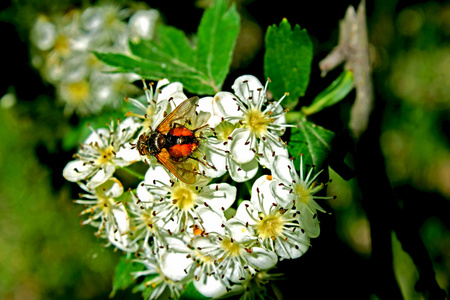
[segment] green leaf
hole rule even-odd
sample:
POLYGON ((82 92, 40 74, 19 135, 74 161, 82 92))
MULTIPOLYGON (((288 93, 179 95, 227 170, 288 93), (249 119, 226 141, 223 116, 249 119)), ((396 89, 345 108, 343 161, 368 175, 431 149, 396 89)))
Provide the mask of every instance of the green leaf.
POLYGON ((198 291, 195 287, 193 283, 194 282, 191 282, 187 284, 183 291, 179 299, 182 300, 196 300, 211 299, 207 297, 206 297, 199 292, 198 291))
POLYGON ((133 272, 142 271, 146 267, 142 264, 132 263, 128 257, 128 255, 123 255, 116 267, 113 282, 113 289, 109 297, 113 297, 117 291, 121 289, 123 290, 135 284, 135 282, 130 274, 133 272))
MULTIPOLYGON (((150 299, 150 297, 156 286, 154 288, 152 285, 148 285, 147 287, 147 282, 151 281, 153 279, 158 276, 160 276, 157 274, 152 274, 145 276, 143 280, 139 283, 134 286, 132 290, 133 293, 136 293, 141 292, 143 300, 144 299, 150 299)), ((160 283, 158 284, 162 284, 164 283, 160 283)))
POLYGON ((290 94, 283 103, 287 108, 293 108, 298 102, 298 98, 304 95, 309 82, 313 52, 312 43, 305 29, 300 29, 300 25, 295 25, 293 30, 287 20, 283 19, 279 26, 274 25, 269 27, 265 36, 266 48, 264 59, 264 66, 265 76, 271 79, 270 88, 275 98, 280 98, 286 93, 290 94))
POLYGON ((166 78, 172 81, 181 81, 187 91, 200 95, 207 94, 213 94, 220 91, 229 69, 233 51, 239 31, 239 16, 234 6, 228 8, 225 0, 216 0, 213 6, 205 11, 199 25, 197 37, 192 39, 198 42, 193 44, 186 36, 184 32, 173 27, 161 25, 158 28, 157 40, 141 40, 136 43, 130 43, 131 56, 115 53, 94 53, 100 60, 111 66, 116 67, 115 72, 130 72, 135 73, 147 79, 154 80, 166 78))
POLYGON ((337 79, 332 82, 330 86, 329 86, 318 95, 314 99, 310 106, 302 108, 302 112, 306 115, 310 115, 318 112, 325 108, 333 105, 344 99, 353 88, 353 73, 350 71, 343 71, 337 79))
POLYGON ((292 156, 296 156, 300 154, 304 154, 303 160, 306 165, 314 165, 319 169, 321 168, 331 149, 331 143, 335 135, 333 132, 304 119, 299 122, 299 128, 292 128, 292 132, 290 141, 288 144, 289 151, 292 156))
POLYGON ((198 69, 208 77, 211 85, 220 88, 215 92, 218 92, 224 81, 229 70, 229 66, 231 63, 233 51, 237 37, 239 33, 239 24, 240 26, 239 15, 234 6, 227 10, 227 1, 216 1, 214 6, 205 12, 201 20, 198 30, 198 38, 197 65, 198 69))

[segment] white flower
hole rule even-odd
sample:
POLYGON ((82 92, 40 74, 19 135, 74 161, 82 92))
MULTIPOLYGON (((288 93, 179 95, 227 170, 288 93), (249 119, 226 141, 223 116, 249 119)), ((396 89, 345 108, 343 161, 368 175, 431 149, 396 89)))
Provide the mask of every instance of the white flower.
POLYGON ((242 164, 248 163, 259 156, 265 156, 266 159, 272 161, 276 154, 278 149, 285 146, 279 135, 284 133, 286 127, 291 127, 292 125, 285 124, 285 113, 280 104, 286 95, 285 95, 276 103, 268 102, 266 97, 267 83, 265 87, 254 76, 246 75, 238 78, 232 86, 236 95, 230 93, 222 92, 215 95, 215 110, 217 114, 233 124, 239 124, 240 127, 235 129, 230 136, 230 152, 233 158, 237 163, 242 164))
MULTIPOLYGON (((216 239, 218 237, 214 235, 210 237, 207 235, 196 236, 192 241, 190 257, 191 257, 193 261, 191 267, 194 268, 194 285, 198 291, 206 297, 219 298, 225 295, 229 296, 235 293, 242 292, 243 288, 240 284, 231 284, 229 280, 232 271, 231 269, 223 271, 219 269, 218 261, 221 258, 209 251, 211 247, 215 247, 212 239, 216 239)), ((226 233, 223 229, 222 235, 226 233)))
POLYGON ((326 186, 322 183, 318 185, 316 181, 321 172, 313 175, 313 168, 311 168, 305 178, 305 171, 303 165, 303 157, 301 154, 300 159, 300 174, 297 174, 292 160, 283 156, 277 157, 274 163, 273 174, 276 179, 271 186, 274 196, 279 200, 288 201, 293 203, 298 213, 296 217, 301 227, 305 230, 307 235, 312 238, 319 236, 320 232, 319 222, 317 215, 317 211, 326 212, 315 200, 320 199, 330 199, 334 197, 316 196, 316 194, 326 186))
POLYGON ((86 179, 88 188, 95 188, 110 178, 115 171, 116 167, 124 167, 139 159, 139 157, 135 150, 130 147, 129 142, 138 128, 139 124, 132 118, 127 118, 115 128, 112 120, 108 129, 102 128, 95 130, 91 128, 92 132, 81 147, 77 154, 73 156, 77 159, 68 163, 62 172, 67 181, 76 182, 86 179))
POLYGON ((178 298, 183 290, 184 283, 177 280, 172 279, 163 272, 167 269, 163 265, 167 259, 163 256, 153 254, 146 245, 143 249, 142 258, 135 261, 145 265, 146 270, 132 273, 133 278, 137 278, 142 276, 146 276, 144 279, 144 283, 146 287, 152 290, 152 291, 148 299, 153 300, 164 298, 178 298))
POLYGON ((130 102, 134 107, 134 109, 128 112, 126 116, 131 116, 139 118, 142 122, 143 131, 148 131, 150 128, 154 130, 161 123, 168 111, 168 100, 175 96, 179 96, 183 89, 182 83, 177 82, 169 83, 168 79, 158 80, 155 91, 153 91, 153 83, 151 83, 149 89, 144 79, 143 81, 145 97, 144 99, 136 99, 125 97, 125 101, 130 102))
POLYGON ((205 207, 214 212, 216 216, 221 218, 222 212, 229 208, 235 200, 237 188, 226 183, 222 183, 206 185, 208 180, 202 179, 197 181, 196 185, 190 185, 178 180, 174 181, 172 175, 167 172, 163 166, 159 165, 149 167, 143 185, 148 191, 147 195, 143 190, 138 195, 141 201, 147 200, 153 203, 153 210, 162 215, 167 228, 173 232, 183 231, 192 226, 196 225, 203 229, 203 221, 197 210, 197 207, 205 207), (144 199, 139 196, 142 194, 144 199))
POLYGON ((109 179, 100 185, 93 189, 81 183, 80 187, 88 193, 80 194, 80 199, 75 201, 75 203, 89 206, 81 212, 80 215, 91 214, 88 218, 82 222, 83 225, 88 224, 98 227, 97 235, 106 237, 116 247, 124 251, 134 252, 138 249, 136 245, 132 245, 129 234, 130 230, 128 214, 123 204, 116 199, 123 194, 123 187, 119 180, 113 177, 109 179))
POLYGON ((49 18, 43 15, 39 15, 31 30, 30 38, 33 43, 39 50, 44 51, 50 50, 54 45, 56 37, 56 29, 54 24, 50 22, 49 18))
POLYGON ((259 167, 257 159, 255 158, 246 163, 238 164, 233 158, 230 151, 230 136, 236 127, 236 126, 224 120, 214 127, 214 138, 210 138, 203 149, 207 161, 214 165, 215 169, 206 169, 205 172, 208 177, 217 177, 221 176, 228 171, 233 180, 237 182, 243 182, 252 179, 256 174, 259 167))
POLYGON ((242 220, 248 226, 254 229, 258 238, 262 245, 278 254, 281 259, 291 259, 300 257, 309 249, 309 238, 300 225, 296 217, 297 213, 292 201, 281 200, 273 196, 271 191, 272 177, 265 175, 256 180, 252 189, 251 201, 243 201, 238 208, 236 215, 236 219, 242 220))
POLYGON ((159 20, 160 16, 158 11, 154 9, 147 10, 140 10, 135 12, 130 18, 128 23, 129 33, 129 39, 134 42, 138 42, 141 39, 152 39, 155 32, 156 26, 157 21, 159 20))
POLYGON ((90 39, 90 48, 99 50, 99 46, 104 51, 109 49, 120 50, 126 50, 128 39, 127 24, 122 20, 130 16, 131 11, 127 9, 122 9, 117 5, 103 5, 101 6, 93 6, 89 7, 83 11, 80 18, 80 22, 82 29, 89 33, 90 39))
MULTIPOLYGON (((163 248, 168 244, 167 239, 170 235, 170 231, 165 226, 165 222, 162 216, 153 210, 153 203, 139 200, 132 193, 132 202, 128 204, 130 219, 132 238, 132 242, 130 243, 141 245, 149 245, 153 253, 157 253, 159 248, 163 248)), ((147 191, 139 184, 137 193, 141 195, 147 191)))
POLYGON ((203 240, 203 246, 195 248, 203 254, 210 256, 215 259, 218 265, 215 272, 218 277, 223 280, 229 280, 235 283, 242 283, 255 275, 260 270, 264 270, 272 268, 277 262, 277 257, 275 253, 260 246, 252 228, 245 225, 240 221, 236 219, 230 219, 224 225, 225 234, 210 232, 207 240, 203 240))

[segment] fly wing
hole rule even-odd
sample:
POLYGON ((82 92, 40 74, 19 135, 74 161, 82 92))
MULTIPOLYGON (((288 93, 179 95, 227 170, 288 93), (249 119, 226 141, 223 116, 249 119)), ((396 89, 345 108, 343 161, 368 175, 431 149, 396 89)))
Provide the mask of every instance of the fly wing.
POLYGON ((182 125, 186 123, 193 115, 196 109, 199 98, 197 96, 186 99, 178 106, 168 115, 166 117, 155 130, 163 134, 167 134, 172 127, 172 124, 176 122, 182 125))
POLYGON ((196 168, 191 159, 186 160, 181 162, 173 161, 170 155, 166 149, 164 149, 156 155, 156 157, 160 163, 164 166, 173 174, 180 180, 188 184, 193 184, 197 181, 196 174, 196 168))

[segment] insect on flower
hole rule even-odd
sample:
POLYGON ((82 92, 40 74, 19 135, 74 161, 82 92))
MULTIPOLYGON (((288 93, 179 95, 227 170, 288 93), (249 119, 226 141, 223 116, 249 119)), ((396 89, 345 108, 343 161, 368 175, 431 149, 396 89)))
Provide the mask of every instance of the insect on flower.
POLYGON ((184 126, 191 123, 190 119, 195 113, 199 97, 192 97, 185 100, 168 115, 165 118, 154 131, 150 127, 150 132, 141 134, 137 142, 136 147, 140 154, 144 156, 153 156, 174 175, 179 179, 185 183, 192 184, 196 182, 196 176, 199 172, 193 161, 194 160, 211 167, 207 162, 198 158, 193 155, 198 148, 201 137, 196 136, 197 131, 210 125, 204 125, 195 129, 190 129, 184 126))

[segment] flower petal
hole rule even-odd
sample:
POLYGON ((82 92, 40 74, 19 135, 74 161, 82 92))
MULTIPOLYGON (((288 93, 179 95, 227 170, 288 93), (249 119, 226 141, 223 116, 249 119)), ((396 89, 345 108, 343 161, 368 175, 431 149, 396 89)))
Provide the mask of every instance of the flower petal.
POLYGON ((251 227, 247 227, 243 222, 234 218, 229 220, 225 224, 227 229, 231 232, 231 237, 238 242, 244 241, 250 239, 254 237, 254 232, 252 228, 251 227))
POLYGON ((256 219, 257 221, 258 215, 258 211, 256 210, 251 202, 247 200, 241 202, 236 212, 235 217, 236 219, 240 220, 244 223, 249 225, 253 225, 257 224, 256 219))
POLYGON ((256 149, 256 139, 252 133, 248 130, 243 128, 241 129, 236 129, 232 132, 231 136, 232 140, 230 142, 230 151, 233 158, 238 164, 244 164, 250 162, 255 156, 256 152, 255 147, 256 149))
POLYGON ((202 222, 202 226, 205 232, 208 233, 214 232, 220 234, 225 234, 224 227, 223 229, 223 224, 225 219, 224 215, 217 211, 214 211, 206 207, 200 207, 196 209, 196 211, 200 217, 202 222))
POLYGON ((237 190, 235 186, 230 185, 226 183, 220 183, 216 184, 212 184, 207 186, 202 189, 201 193, 198 194, 198 200, 203 201, 212 207, 218 210, 222 210, 223 211, 229 208, 234 202, 236 198, 236 194, 237 190))
POLYGON ((308 250, 310 245, 308 236, 300 230, 295 231, 290 233, 285 232, 285 234, 290 241, 291 242, 281 242, 279 239, 275 245, 275 249, 280 258, 285 259, 293 259, 297 258, 301 256, 308 250))
POLYGON ((103 183, 110 178, 111 178, 116 169, 114 165, 106 164, 108 165, 105 165, 95 173, 95 175, 91 177, 88 181, 87 186, 88 188, 93 189, 97 187, 103 183))
POLYGON ((240 109, 238 103, 234 94, 227 92, 218 92, 214 97, 212 104, 214 114, 224 118, 230 118, 230 122, 233 124, 237 123, 244 113, 240 109))
POLYGON ((295 193, 291 192, 291 187, 287 186, 286 186, 280 181, 276 179, 274 179, 271 184, 270 187, 271 192, 273 196, 277 199, 278 204, 283 207, 287 207, 290 204, 292 204, 292 202, 296 197, 295 193))
POLYGON ((180 252, 165 252, 161 256, 159 260, 160 262, 160 267, 163 274, 172 280, 176 281, 180 281, 184 279, 188 275, 185 271, 188 267, 193 261, 187 257, 186 253, 180 252))
POLYGON ((268 139, 264 140, 262 138, 259 142, 259 144, 258 148, 260 153, 264 153, 262 157, 259 157, 259 161, 262 166, 270 169, 274 168, 273 165, 275 158, 279 156, 284 156, 289 158, 289 153, 286 146, 278 141, 276 142, 272 140, 268 139))
POLYGON ((261 93, 264 87, 261 83, 255 76, 251 75, 244 75, 237 78, 232 86, 232 88, 237 96, 243 101, 246 102, 251 99, 253 99, 253 102, 257 101, 259 97, 259 93, 261 93))
POLYGON ((97 188, 97 193, 103 196, 108 197, 116 198, 122 195, 124 190, 122 183, 117 179, 113 177, 108 180, 102 184, 98 187, 97 188))
POLYGON ((150 193, 146 186, 144 184, 145 182, 143 181, 139 184, 138 185, 136 191, 136 195, 140 201, 145 203, 152 202, 154 198, 152 193, 150 193))
POLYGON ((233 180, 237 182, 243 182, 253 178, 257 173, 259 168, 259 165, 256 159, 254 159, 247 163, 243 164, 237 164, 233 159, 229 157, 227 160, 228 162, 228 167, 229 173, 233 180))
POLYGON ((291 184, 293 180, 299 182, 299 179, 293 163, 288 157, 282 155, 280 156, 276 156, 273 163, 272 170, 274 176, 284 182, 284 183, 291 184))
POLYGON ((63 177, 67 180, 73 182, 75 182, 86 179, 88 177, 94 172, 96 168, 92 165, 91 164, 87 164, 84 162, 80 160, 75 160, 70 162, 65 166, 65 167, 63 171, 63 177))
POLYGON ((300 205, 299 209, 300 213, 297 218, 301 227, 305 230, 306 234, 311 238, 315 238, 319 236, 320 232, 320 223, 317 217, 313 218, 314 214, 312 214, 310 210, 305 206, 307 205, 300 205))
POLYGON ((246 256, 247 261, 255 268, 259 270, 266 270, 271 268, 275 266, 278 260, 278 259, 277 255, 273 252, 263 248, 259 247, 252 247, 251 250, 251 254, 247 255, 246 256))
POLYGON ((227 288, 223 282, 223 281, 211 275, 207 275, 203 272, 198 279, 193 281, 195 287, 203 296, 216 299, 228 293, 227 288))
POLYGON ((222 176, 226 171, 226 163, 225 146, 222 145, 222 143, 218 144, 208 144, 210 143, 202 145, 201 150, 205 155, 206 161, 214 167, 214 169, 208 166, 204 166, 203 164, 199 164, 200 173, 204 174, 208 177, 212 178, 216 178, 222 176), (223 150, 216 149, 219 147, 223 147, 223 150))
POLYGON ((134 252, 138 250, 139 246, 137 243, 132 243, 132 240, 129 235, 130 230, 129 221, 128 223, 129 218, 123 205, 117 208, 113 209, 114 218, 117 225, 117 228, 111 226, 108 232, 108 240, 115 246, 121 250, 128 252, 134 252))
POLYGON ((251 201, 256 210, 263 211, 268 214, 273 205, 277 203, 277 199, 275 199, 272 193, 271 186, 272 181, 271 176, 263 175, 256 180, 252 186, 252 190, 251 201))

